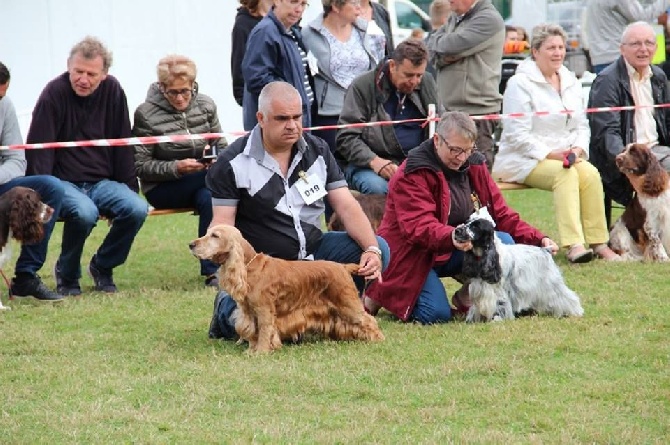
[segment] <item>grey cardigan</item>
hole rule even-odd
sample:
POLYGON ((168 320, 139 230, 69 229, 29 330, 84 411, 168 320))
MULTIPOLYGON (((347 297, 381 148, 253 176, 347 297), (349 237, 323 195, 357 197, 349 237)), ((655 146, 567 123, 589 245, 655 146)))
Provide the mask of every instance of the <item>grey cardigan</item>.
MULTIPOLYGON (((341 111, 347 88, 339 84, 334 78, 330 69, 331 61, 331 49, 324 34, 325 28, 323 24, 323 13, 303 29, 303 41, 307 49, 316 59, 318 70, 314 75, 315 83, 315 96, 318 106, 318 114, 322 116, 338 116, 341 111)), ((371 62, 366 71, 373 68, 379 61, 375 60, 370 45, 369 38, 366 31, 368 22, 359 18, 354 25, 354 32, 359 33, 365 50, 371 62)))
POLYGON ((447 110, 454 110, 476 115, 501 112, 502 95, 498 92, 501 75, 501 64, 505 31, 503 19, 490 0, 478 0, 469 11, 465 13, 459 22, 455 13, 451 14, 446 24, 431 35, 428 42, 428 48, 437 69, 437 84, 442 103, 447 110))

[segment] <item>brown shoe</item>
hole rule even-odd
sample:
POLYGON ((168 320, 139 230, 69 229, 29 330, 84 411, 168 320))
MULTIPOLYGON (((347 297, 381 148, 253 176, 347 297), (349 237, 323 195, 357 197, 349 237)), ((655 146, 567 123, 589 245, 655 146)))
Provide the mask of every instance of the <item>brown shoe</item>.
POLYGON ((362 300, 365 311, 369 314, 373 316, 376 316, 381 307, 379 304, 369 297, 367 295, 363 294, 362 300))
POLYGON ((582 244, 576 244, 571 246, 566 254, 567 260, 571 263, 576 264, 580 264, 590 262, 594 257, 594 253, 592 249, 586 249, 582 244))

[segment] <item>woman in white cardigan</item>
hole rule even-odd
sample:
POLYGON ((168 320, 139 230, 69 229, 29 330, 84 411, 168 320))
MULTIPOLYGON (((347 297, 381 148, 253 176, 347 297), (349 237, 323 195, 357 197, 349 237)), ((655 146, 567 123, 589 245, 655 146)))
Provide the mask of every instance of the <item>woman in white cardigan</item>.
POLYGON ((515 182, 553 192, 554 208, 561 246, 566 248, 568 261, 575 263, 589 262, 595 256, 608 260, 618 260, 619 256, 606 246, 609 236, 605 218, 602 182, 597 169, 587 161, 590 133, 588 121, 583 110, 581 83, 563 64, 566 53, 566 33, 559 25, 544 24, 533 28, 531 40, 531 57, 521 63, 507 85, 503 100, 503 113, 528 113, 525 117, 504 119, 500 145, 492 170, 495 178, 507 182, 515 182), (539 111, 549 111, 550 115, 531 115, 539 111), (574 113, 560 113, 567 110, 578 110, 574 113))

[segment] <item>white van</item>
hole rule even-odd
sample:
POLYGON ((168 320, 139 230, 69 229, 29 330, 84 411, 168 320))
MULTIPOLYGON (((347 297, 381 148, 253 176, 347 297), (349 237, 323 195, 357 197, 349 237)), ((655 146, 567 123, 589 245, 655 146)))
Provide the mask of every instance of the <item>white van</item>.
MULTIPOLYGON (((396 46, 402 41, 410 37, 412 30, 416 28, 422 28, 427 34, 431 29, 429 17, 419 6, 409 0, 372 0, 380 3, 386 7, 389 13, 391 29, 394 46, 396 46)), ((304 12, 302 22, 303 26, 311 21, 318 15, 323 12, 323 9, 321 0, 311 0, 308 7, 304 12)))
POLYGON ((395 47, 402 41, 410 37, 412 30, 416 28, 420 28, 424 30, 426 34, 431 30, 430 20, 428 15, 418 6, 410 0, 380 0, 379 2, 385 6, 389 12, 391 29, 394 45, 395 47))

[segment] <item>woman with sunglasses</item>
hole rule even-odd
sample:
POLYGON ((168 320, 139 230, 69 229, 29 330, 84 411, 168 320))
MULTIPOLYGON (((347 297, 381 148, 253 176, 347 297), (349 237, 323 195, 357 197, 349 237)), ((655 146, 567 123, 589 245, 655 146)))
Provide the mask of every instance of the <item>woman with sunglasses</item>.
POLYGON ((609 261, 621 259, 607 245, 609 235, 605 218, 603 186, 599 172, 588 160, 590 135, 589 123, 583 110, 582 85, 563 64, 566 54, 567 33, 557 24, 542 24, 533 29, 531 40, 531 58, 522 62, 508 82, 503 100, 503 113, 527 113, 521 117, 504 119, 499 151, 495 158, 492 171, 495 178, 507 182, 518 182, 553 193, 555 217, 561 246, 566 248, 567 259, 572 263, 587 263, 596 256, 609 261), (549 111, 549 115, 532 115, 537 111, 549 111))
MULTIPOLYGON (((212 218, 211 195, 205 183, 206 172, 217 150, 228 145, 224 137, 211 140, 203 139, 140 145, 135 146, 135 169, 141 183, 141 189, 150 204, 158 209, 185 208, 195 208, 199 216, 198 236, 204 236, 212 218)), ((197 72, 195 63, 187 57, 179 55, 170 55, 160 60, 157 67, 158 82, 151 85, 144 103, 135 110, 133 133, 137 137, 187 134, 214 133, 221 132, 216 106, 211 98, 198 92, 196 77, 197 72)), ((208 260, 201 260, 200 271, 205 278, 205 285, 219 287, 216 275, 217 265, 208 260)))

